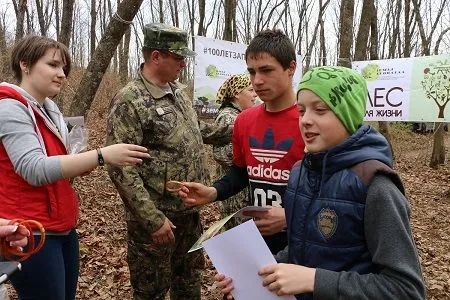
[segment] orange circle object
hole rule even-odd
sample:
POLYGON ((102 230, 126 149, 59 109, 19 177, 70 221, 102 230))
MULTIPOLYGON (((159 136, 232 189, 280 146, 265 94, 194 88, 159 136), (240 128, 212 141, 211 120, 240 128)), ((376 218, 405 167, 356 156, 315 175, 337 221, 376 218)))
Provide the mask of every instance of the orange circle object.
POLYGON ((183 186, 182 182, 173 180, 170 180, 166 182, 166 190, 170 192, 177 192, 181 190, 183 186))

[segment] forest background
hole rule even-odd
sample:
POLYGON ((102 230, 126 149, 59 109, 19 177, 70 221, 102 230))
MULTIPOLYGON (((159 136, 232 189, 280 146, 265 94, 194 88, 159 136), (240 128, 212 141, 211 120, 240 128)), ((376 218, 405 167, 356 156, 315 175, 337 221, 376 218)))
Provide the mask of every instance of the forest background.
MULTIPOLYGON (((74 70, 62 92, 55 100, 66 116, 85 115, 90 136, 90 148, 104 144, 107 109, 109 102, 117 90, 133 77, 141 61, 142 25, 153 22, 163 22, 185 29, 192 36, 199 35, 247 44, 258 31, 268 28, 278 28, 284 30, 292 40, 303 61, 299 64, 304 70, 321 65, 350 65, 352 61, 386 59, 450 53, 450 0, 314 0, 126 0, 2 0, 0 4, 0 81, 12 81, 8 63, 10 52, 15 41, 27 34, 39 34, 55 38, 68 46, 73 58, 74 70)), ((408 125, 379 122, 375 125, 391 141, 396 159, 396 167, 405 182, 412 211, 413 232, 422 262, 429 299, 450 299, 450 238, 450 169, 446 150, 450 146, 448 135, 438 123, 433 132, 420 134, 412 133, 408 125)), ((126 235, 121 201, 104 170, 96 170, 91 175, 76 180, 80 195, 82 215, 78 228, 81 244, 81 270, 78 299, 107 299, 130 298, 131 292, 126 261, 126 235)), ((202 294, 205 299, 219 299, 212 278, 212 266, 208 264, 202 294)), ((218 218, 216 208, 212 205, 201 212, 205 227, 218 218)), ((193 60, 179 79, 193 89, 193 60)), ((211 176, 214 176, 214 163, 210 161, 211 176)))

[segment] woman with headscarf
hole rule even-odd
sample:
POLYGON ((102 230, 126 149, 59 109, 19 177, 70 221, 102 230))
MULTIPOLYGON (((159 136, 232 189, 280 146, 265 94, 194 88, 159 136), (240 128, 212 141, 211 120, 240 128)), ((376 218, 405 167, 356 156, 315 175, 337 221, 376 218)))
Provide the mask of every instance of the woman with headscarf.
MULTIPOLYGON (((234 124, 237 115, 242 111, 255 105, 256 94, 253 88, 248 74, 241 74, 237 75, 233 75, 224 82, 217 92, 217 102, 221 105, 217 116, 214 122, 219 125, 225 125, 234 124)), ((213 156, 219 166, 217 170, 217 178, 220 178, 229 171, 228 170, 232 164, 232 143, 220 147, 216 146, 213 147, 213 156)), ((219 203, 219 207, 222 217, 226 217, 247 205, 247 188, 245 190, 234 196, 226 200, 219 203)), ((228 229, 238 225, 235 219, 228 221, 225 227, 228 229)))

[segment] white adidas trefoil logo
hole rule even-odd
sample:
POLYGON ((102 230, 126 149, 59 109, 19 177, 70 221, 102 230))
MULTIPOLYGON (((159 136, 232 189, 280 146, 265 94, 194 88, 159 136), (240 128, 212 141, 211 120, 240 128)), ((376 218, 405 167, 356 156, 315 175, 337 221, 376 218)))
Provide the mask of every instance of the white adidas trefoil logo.
POLYGON ((275 144, 275 139, 274 134, 272 128, 268 128, 264 134, 262 142, 258 141, 256 137, 250 136, 249 140, 251 153, 257 160, 263 163, 272 163, 276 162, 284 157, 288 152, 292 146, 293 142, 293 138, 289 138, 281 141, 277 144, 275 144))

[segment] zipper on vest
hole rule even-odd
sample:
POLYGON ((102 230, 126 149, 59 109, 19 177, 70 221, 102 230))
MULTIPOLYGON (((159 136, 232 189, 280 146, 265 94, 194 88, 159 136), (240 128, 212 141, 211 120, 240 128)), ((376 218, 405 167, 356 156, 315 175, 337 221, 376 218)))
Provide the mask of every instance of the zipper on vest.
POLYGON ((311 207, 313 203, 318 197, 319 196, 318 192, 320 187, 321 177, 320 173, 317 172, 317 176, 314 176, 313 190, 314 196, 309 203, 309 204, 306 210, 306 214, 304 219, 303 222, 304 234, 302 239, 301 256, 301 264, 304 265, 305 263, 305 251, 306 239, 308 235, 308 228, 306 225, 308 220, 311 207))

